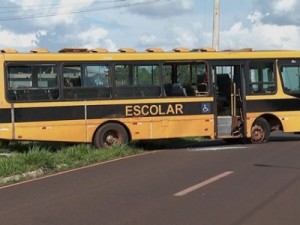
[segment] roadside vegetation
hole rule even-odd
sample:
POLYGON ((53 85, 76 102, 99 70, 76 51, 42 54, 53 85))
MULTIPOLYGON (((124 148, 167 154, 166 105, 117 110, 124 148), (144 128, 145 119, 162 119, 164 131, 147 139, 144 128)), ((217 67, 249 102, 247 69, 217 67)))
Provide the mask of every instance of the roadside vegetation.
POLYGON ((183 139, 173 139, 154 141, 145 141, 132 143, 128 145, 115 145, 107 149, 98 150, 90 145, 85 144, 77 145, 79 144, 71 145, 56 143, 45 143, 23 142, 13 142, 8 145, 0 145, 0 186, 36 177, 68 170, 106 161, 133 155, 140 154, 146 151, 150 151, 160 149, 173 149, 195 147, 199 146, 203 139, 201 138, 185 138, 183 139))
POLYGON ((24 143, 12 143, 8 146, 0 146, 0 185, 31 178, 37 176, 59 172, 71 169, 89 165, 114 159, 142 153, 142 149, 133 146, 121 145, 115 145, 108 149, 104 150, 98 150, 89 145, 68 145, 60 144, 56 145, 50 144, 24 143), (33 175, 29 173, 34 171, 39 171, 33 175), (24 176, 15 176, 22 174, 24 176), (10 177, 12 179, 4 179, 10 177))

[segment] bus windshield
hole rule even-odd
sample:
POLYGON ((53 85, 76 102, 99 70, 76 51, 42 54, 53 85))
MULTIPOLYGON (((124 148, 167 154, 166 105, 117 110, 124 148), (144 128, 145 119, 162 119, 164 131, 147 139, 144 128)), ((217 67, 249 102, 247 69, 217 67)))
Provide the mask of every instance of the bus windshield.
POLYGON ((296 65, 293 66, 283 66, 281 69, 281 74, 283 85, 284 92, 287 94, 300 96, 300 66, 296 65))

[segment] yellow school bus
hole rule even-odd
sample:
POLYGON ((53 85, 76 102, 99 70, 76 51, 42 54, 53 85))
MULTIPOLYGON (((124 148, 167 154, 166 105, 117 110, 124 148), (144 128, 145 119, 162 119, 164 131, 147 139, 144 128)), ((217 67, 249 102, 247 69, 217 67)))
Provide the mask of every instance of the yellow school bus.
POLYGON ((127 143, 133 140, 145 140, 201 136, 216 139, 246 139, 256 143, 268 141, 271 131, 280 130, 287 132, 300 132, 300 75, 300 51, 254 51, 247 49, 236 51, 215 51, 209 48, 191 50, 184 48, 177 48, 167 53, 158 48, 150 48, 143 52, 137 52, 133 49, 124 48, 116 52, 109 52, 105 49, 66 48, 52 54, 45 49, 35 49, 28 53, 23 53, 10 49, 1 49, 0 60, 0 72, 2 76, 0 80, 0 140, 24 140, 92 143, 98 148, 109 146, 115 143, 127 143))

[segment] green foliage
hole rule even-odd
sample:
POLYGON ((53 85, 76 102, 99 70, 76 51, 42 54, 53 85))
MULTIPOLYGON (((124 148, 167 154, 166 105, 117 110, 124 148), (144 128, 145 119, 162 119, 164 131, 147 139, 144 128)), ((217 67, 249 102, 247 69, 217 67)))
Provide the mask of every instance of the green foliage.
POLYGON ((11 157, 7 158, 0 158, 0 177, 5 177, 9 176, 13 174, 21 173, 23 170, 22 166, 21 165, 20 159, 17 157, 11 157))
MULTIPOLYGON (((52 173, 69 169, 88 165, 130 155, 141 153, 141 149, 136 148, 123 145, 115 145, 108 149, 97 150, 89 145, 76 145, 66 146, 56 149, 52 147, 44 146, 40 146, 36 144, 21 144, 19 143, 15 149, 11 146, 9 146, 11 155, 8 157, 0 157, 0 185, 1 183, 1 179, 12 176, 22 174, 33 171, 41 170, 45 173, 52 173)), ((1 152, 8 152, 8 149, 1 149, 1 152)))
POLYGON ((0 158, 0 177, 5 177, 9 176, 23 173, 40 169, 44 171, 51 170, 55 167, 55 160, 53 153, 50 152, 46 149, 41 149, 38 147, 32 147, 28 152, 22 153, 13 154, 12 156, 3 158, 0 158))
POLYGON ((30 171, 39 169, 46 170, 50 170, 54 168, 55 168, 55 158, 54 154, 47 149, 38 147, 39 146, 33 146, 27 153, 21 154, 17 157, 20 159, 21 164, 23 164, 26 168, 26 170, 30 171))
MULTIPOLYGON (((133 143, 129 145, 113 145, 112 147, 105 149, 96 149, 89 145, 81 144, 83 145, 75 145, 56 143, 39 143, 39 144, 31 142, 23 143, 19 142, 11 143, 8 145, 0 146, 0 153, 9 153, 10 157, 0 157, 0 185, 4 185, 3 178, 10 177, 34 171, 42 171, 45 173, 52 173, 93 164, 114 159, 142 153, 144 149, 148 150, 159 149, 168 149, 192 147, 198 146, 203 139, 201 138, 186 138, 182 139, 169 139, 157 141, 144 141, 133 143)), ((15 182, 21 179, 29 179, 23 177, 19 179, 11 179, 15 182)))

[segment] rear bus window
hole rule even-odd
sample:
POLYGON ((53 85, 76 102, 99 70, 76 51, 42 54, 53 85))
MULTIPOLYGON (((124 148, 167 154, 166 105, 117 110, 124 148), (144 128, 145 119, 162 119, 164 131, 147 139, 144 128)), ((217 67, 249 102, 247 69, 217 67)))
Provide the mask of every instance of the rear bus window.
POLYGON ((30 65, 26 66, 22 65, 9 65, 7 68, 7 96, 9 100, 14 101, 18 101, 53 100, 59 97, 58 91, 57 74, 57 65, 30 65))

